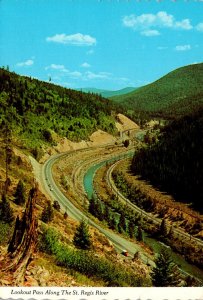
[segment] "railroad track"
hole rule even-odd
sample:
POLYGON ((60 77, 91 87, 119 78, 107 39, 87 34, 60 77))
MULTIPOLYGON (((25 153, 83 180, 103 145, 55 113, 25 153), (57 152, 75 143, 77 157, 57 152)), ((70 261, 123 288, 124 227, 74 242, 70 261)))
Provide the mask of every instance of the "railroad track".
MULTIPOLYGON (((125 201, 126 204, 137 212, 143 217, 145 217, 157 225, 160 225, 162 220, 155 217, 143 210, 136 205, 134 204, 121 193, 117 188, 114 182, 112 177, 112 173, 115 168, 119 162, 120 161, 118 161, 113 164, 110 167, 107 171, 107 175, 106 177, 107 183, 111 189, 120 199, 121 200, 125 201)), ((178 228, 173 227, 173 230, 174 234, 180 238, 182 238, 186 239, 192 243, 193 242, 194 242, 198 245, 203 247, 203 241, 189 234, 178 228)), ((170 229, 170 227, 171 226, 167 225, 167 228, 170 229)))
MULTIPOLYGON (((67 212, 70 217, 78 221, 85 219, 89 225, 97 229, 109 239, 114 245, 116 250, 121 253, 123 249, 127 250, 131 258, 135 257, 134 256, 135 252, 139 251, 140 255, 140 259, 146 264, 149 264, 154 267, 154 263, 149 254, 143 252, 143 249, 137 244, 127 240, 114 232, 101 226, 95 222, 83 211, 82 211, 73 204, 70 199, 67 198, 58 187, 53 177, 52 170, 54 164, 60 159, 64 158, 69 155, 73 155, 74 154, 71 152, 68 153, 55 155, 48 160, 44 165, 42 171, 41 178, 46 191, 53 200, 57 200, 60 204, 63 209, 67 212)), ((92 159, 93 165, 98 163, 102 161, 105 161, 111 158, 119 156, 120 158, 121 153, 115 154, 112 153, 110 156, 102 157, 99 161, 93 157, 92 159)), ((75 170, 78 174, 81 172, 81 168, 87 164, 90 165, 91 159, 88 159, 88 161, 84 161, 84 163, 75 170)), ((81 189, 76 188, 75 192, 75 196, 78 201, 82 203, 82 200, 79 200, 79 197, 81 197, 81 189)), ((78 175, 75 177, 73 172, 74 183, 74 187, 78 179, 78 175)), ((127 151, 124 149, 123 154, 127 151)))

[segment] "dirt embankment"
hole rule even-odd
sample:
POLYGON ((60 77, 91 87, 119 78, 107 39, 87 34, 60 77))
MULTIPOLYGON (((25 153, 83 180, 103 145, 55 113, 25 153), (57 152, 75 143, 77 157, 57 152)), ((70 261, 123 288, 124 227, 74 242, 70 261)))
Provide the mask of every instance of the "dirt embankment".
POLYGON ((115 141, 119 141, 119 137, 121 132, 132 129, 139 130, 139 126, 134 122, 125 116, 119 113, 116 117, 117 123, 116 121, 115 125, 118 131, 118 137, 116 137, 110 134, 99 129, 91 135, 87 141, 83 140, 79 142, 73 142, 69 140, 66 138, 56 138, 56 141, 57 145, 51 148, 46 149, 46 151, 45 155, 41 158, 40 163, 44 163, 50 156, 51 155, 68 151, 76 150, 89 147, 93 147, 100 146, 108 144, 113 144, 117 142, 115 141))

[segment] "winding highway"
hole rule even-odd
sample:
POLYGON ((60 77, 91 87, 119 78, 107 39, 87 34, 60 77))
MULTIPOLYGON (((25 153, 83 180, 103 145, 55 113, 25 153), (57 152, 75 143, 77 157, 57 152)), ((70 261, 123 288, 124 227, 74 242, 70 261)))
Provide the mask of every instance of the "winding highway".
MULTIPOLYGON (((139 251, 139 256, 144 263, 149 264, 154 266, 154 263, 149 254, 143 252, 143 248, 137 244, 127 240, 119 235, 110 230, 106 229, 99 225, 88 217, 71 202, 61 191, 55 182, 53 177, 52 170, 53 165, 60 159, 68 156, 74 154, 71 152, 59 154, 53 156, 48 160, 46 162, 41 170, 41 178, 42 182, 47 194, 53 199, 51 200, 57 200, 70 217, 80 222, 82 219, 86 219, 87 223, 97 229, 109 239, 113 244, 118 252, 121 253, 123 249, 127 250, 132 258, 136 252, 139 251)), ((90 160, 92 164, 100 162, 109 159, 109 155, 104 155, 103 158, 97 159, 94 157, 90 160)), ((110 156, 115 157, 121 155, 121 153, 117 153, 110 156)), ((91 156, 91 150, 89 147, 88 151, 90 151, 90 158, 91 156)), ((84 165, 88 163, 85 160, 84 165)), ((76 196, 81 197, 81 195, 79 194, 76 196)), ((78 152, 75 150, 74 153, 78 152)), ((122 152, 127 152, 126 150, 122 152)), ((77 150, 82 151, 84 150, 77 150)))
MULTIPOLYGON (((154 265, 152 258, 149 254, 145 252, 141 246, 124 238, 110 230, 102 227, 91 219, 82 211, 75 206, 70 199, 65 196, 57 185, 53 177, 53 165, 61 159, 63 162, 66 158, 73 162, 76 154, 79 158, 83 152, 87 154, 83 162, 75 160, 78 163, 73 163, 73 169, 70 177, 74 188, 75 194, 74 196, 77 201, 82 203, 82 198, 86 197, 85 192, 82 186, 82 180, 84 173, 90 166, 98 164, 98 163, 108 161, 113 158, 119 160, 130 150, 122 148, 122 151, 114 150, 112 146, 109 152, 109 145, 105 147, 88 148, 66 152, 66 153, 57 154, 49 158, 38 172, 38 177, 45 193, 49 195, 52 200, 57 200, 62 208, 67 212, 70 217, 78 221, 85 219, 89 225, 97 229, 109 239, 113 244, 116 250, 121 253, 123 249, 127 250, 132 258, 138 250, 140 259, 146 264, 154 265), (103 149, 100 154, 95 155, 94 149, 103 149)), ((114 168, 118 162, 116 162, 108 169, 107 178, 109 184, 119 197, 123 199, 127 203, 137 209, 138 212, 149 217, 147 213, 143 211, 138 207, 133 204, 118 191, 115 186, 111 175, 114 168)), ((154 218, 154 222, 158 224, 161 221, 154 218)), ((177 234, 184 234, 183 232, 178 230, 177 234)), ((194 239, 196 240, 202 244, 202 240, 194 239)), ((187 239, 192 237, 186 234, 187 239)), ((149 218, 153 218, 151 214, 149 218)))

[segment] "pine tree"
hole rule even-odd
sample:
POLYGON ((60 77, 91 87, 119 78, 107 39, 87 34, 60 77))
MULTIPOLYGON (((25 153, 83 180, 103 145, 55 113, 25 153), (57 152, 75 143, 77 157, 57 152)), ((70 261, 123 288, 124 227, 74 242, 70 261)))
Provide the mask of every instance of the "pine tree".
POLYGON ((108 224, 111 217, 111 210, 108 205, 105 205, 104 210, 104 218, 107 222, 108 224))
POLYGON ((60 211, 60 205, 58 201, 56 200, 54 200, 53 207, 55 209, 58 211, 60 211))
POLYGON ((168 236, 171 240, 174 236, 173 227, 171 225, 168 235, 168 236))
POLYGON ((121 212, 119 223, 118 225, 122 232, 122 229, 125 233, 127 229, 126 223, 126 219, 124 214, 122 213, 121 212))
POLYGON ((87 224, 84 219, 80 222, 80 223, 76 230, 73 240, 74 245, 78 248, 81 249, 85 250, 89 250, 91 247, 91 237, 89 233, 89 229, 87 224))
MULTIPOLYGON (((11 124, 7 121, 2 122, 4 123, 2 129, 3 127, 3 142, 5 143, 5 147, 6 165, 6 172, 5 189, 5 193, 7 193, 8 189, 9 186, 11 181, 9 177, 9 167, 11 163, 12 157, 11 141, 12 137, 11 124)), ((6 110, 6 114, 9 115, 9 114, 6 110)))
POLYGON ((10 203, 7 201, 6 196, 4 193, 2 196, 2 201, 0 203, 0 220, 4 222, 4 223, 8 223, 8 224, 12 223, 13 219, 14 221, 13 211, 11 207, 10 208, 10 203))
POLYGON ((109 227, 113 230, 118 230, 117 220, 116 219, 115 214, 112 214, 112 215, 109 221, 109 227))
POLYGON ((138 241, 143 241, 143 233, 141 227, 142 226, 138 226, 137 231, 137 236, 136 237, 138 241))
POLYGON ((15 199, 15 203, 19 205, 23 205, 24 204, 26 199, 25 196, 25 188, 23 183, 22 180, 19 180, 18 184, 16 188, 16 190, 14 194, 15 199))
POLYGON ((135 228, 135 224, 133 220, 134 219, 130 219, 128 226, 128 230, 130 238, 135 238, 135 231, 136 233, 135 228))
POLYGON ((156 266, 152 269, 152 275, 151 273, 152 282, 155 287, 162 287, 177 286, 179 282, 180 276, 179 272, 176 265, 171 260, 169 252, 164 249, 162 249, 155 261, 156 266))
POLYGON ((50 200, 47 205, 47 207, 46 205, 42 212, 41 219, 43 222, 47 223, 53 220, 54 215, 52 206, 50 200))
POLYGON ((95 215, 95 208, 96 204, 95 206, 95 200, 94 196, 89 200, 89 204, 88 211, 93 215, 95 215))
POLYGON ((103 206, 101 201, 99 200, 98 199, 95 203, 95 216, 101 221, 103 221, 103 206))
POLYGON ((64 219, 66 220, 68 217, 68 215, 66 211, 64 214, 64 219))
POLYGON ((163 218, 161 223, 159 231, 159 235, 164 238, 166 238, 168 233, 167 226, 166 227, 166 222, 165 218, 163 218))

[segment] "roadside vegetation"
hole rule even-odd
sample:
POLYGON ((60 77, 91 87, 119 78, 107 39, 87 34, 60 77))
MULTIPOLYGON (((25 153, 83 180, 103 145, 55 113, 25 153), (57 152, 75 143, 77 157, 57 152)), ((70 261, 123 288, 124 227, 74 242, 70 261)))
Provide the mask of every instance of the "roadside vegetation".
POLYGON ((61 242, 59 234, 54 230, 50 228, 50 229, 44 231, 41 240, 40 247, 41 251, 43 251, 54 256, 58 265, 77 271, 89 277, 102 279, 104 281, 104 285, 112 287, 115 286, 138 286, 150 286, 150 281, 145 278, 138 275, 132 272, 131 268, 126 267, 122 264, 115 264, 105 258, 96 257, 94 252, 85 250, 77 250, 61 242))
POLYGON ((203 264, 202 256, 203 257, 202 247, 197 245, 190 240, 192 239, 184 239, 175 234, 174 233, 173 228, 180 227, 191 235, 199 233, 202 229, 202 220, 200 215, 194 213, 194 216, 189 209, 183 209, 177 205, 171 200, 167 202, 167 196, 155 193, 150 187, 150 190, 146 188, 147 182, 140 186, 139 180, 134 180, 132 174, 130 177, 127 175, 129 171, 122 167, 122 172, 118 165, 118 168, 114 170, 113 175, 114 181, 117 187, 123 195, 131 201, 131 202, 147 212, 152 214, 162 220, 160 226, 153 224, 152 220, 143 216, 138 215, 138 218, 142 219, 141 225, 144 231, 145 231, 157 239, 172 247, 176 251, 183 255, 187 261, 196 265, 202 268, 203 264))
POLYGON ((109 198, 108 201, 102 201, 102 197, 94 195, 89 202, 89 212, 100 221, 104 222, 109 228, 119 233, 136 240, 141 241, 143 240, 142 233, 140 216, 138 214, 134 213, 124 205, 120 204, 115 197, 109 198))

